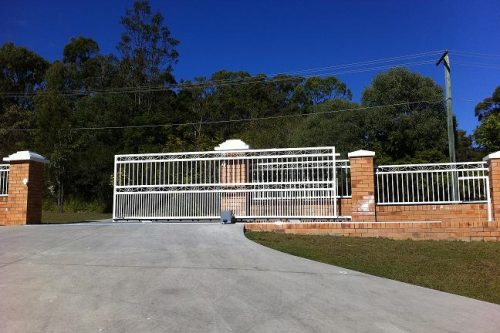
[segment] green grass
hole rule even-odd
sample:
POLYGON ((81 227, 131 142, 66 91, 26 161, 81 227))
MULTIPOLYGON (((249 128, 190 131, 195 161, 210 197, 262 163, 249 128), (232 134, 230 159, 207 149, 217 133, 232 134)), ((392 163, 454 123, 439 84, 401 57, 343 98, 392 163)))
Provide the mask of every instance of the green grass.
POLYGON ((59 223, 72 223, 83 222, 92 220, 107 219, 111 218, 111 214, 102 213, 96 212, 63 212, 63 213, 51 211, 44 211, 42 214, 42 223, 54 224, 59 223))
POLYGON ((421 241, 401 240, 394 240, 379 238, 356 238, 331 236, 294 235, 281 233, 263 232, 245 232, 248 238, 265 246, 294 255, 383 277, 469 297, 500 304, 500 242, 421 241))

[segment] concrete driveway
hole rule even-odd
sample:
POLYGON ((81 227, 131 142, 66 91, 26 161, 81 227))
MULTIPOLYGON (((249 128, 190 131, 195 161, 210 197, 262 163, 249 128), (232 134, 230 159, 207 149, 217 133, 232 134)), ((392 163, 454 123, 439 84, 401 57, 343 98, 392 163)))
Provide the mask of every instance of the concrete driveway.
POLYGON ((241 225, 195 224, 129 224, 96 223, 90 224, 11 227, 0 227, 0 332, 378 332, 500 332, 500 306, 372 276, 284 254, 253 243, 244 237, 241 225))

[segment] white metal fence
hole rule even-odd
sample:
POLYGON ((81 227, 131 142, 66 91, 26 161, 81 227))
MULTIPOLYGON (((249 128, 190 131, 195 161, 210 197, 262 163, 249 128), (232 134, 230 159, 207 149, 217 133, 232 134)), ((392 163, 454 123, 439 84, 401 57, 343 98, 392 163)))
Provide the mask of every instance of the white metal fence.
POLYGON ((338 218, 337 207, 338 191, 344 196, 350 195, 349 167, 347 161, 337 161, 334 147, 305 148, 197 152, 193 153, 175 153, 120 155, 115 156, 114 201, 113 218, 117 220, 126 219, 218 219, 222 210, 232 210, 236 217, 245 219, 306 218, 338 218), (342 170, 340 176, 336 174, 338 168, 342 170))
POLYGON ((9 165, 7 164, 0 164, 0 196, 7 196, 8 194, 8 189, 9 171, 9 165))
POLYGON ((488 211, 491 216, 490 194, 488 168, 486 162, 463 162, 459 163, 416 164, 379 166, 376 170, 377 190, 377 201, 378 205, 417 204, 466 203, 488 203, 488 211))
POLYGON ((338 196, 342 198, 351 198, 351 178, 350 165, 349 160, 336 160, 336 164, 337 186, 338 196))

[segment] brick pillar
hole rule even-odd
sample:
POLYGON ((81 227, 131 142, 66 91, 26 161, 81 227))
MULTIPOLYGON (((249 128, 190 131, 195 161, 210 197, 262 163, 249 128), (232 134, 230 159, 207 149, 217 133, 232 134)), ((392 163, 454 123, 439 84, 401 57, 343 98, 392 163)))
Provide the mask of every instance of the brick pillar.
POLYGON ((375 152, 365 150, 359 150, 348 154, 350 162, 351 176, 352 200, 352 212, 351 214, 353 222, 374 222, 376 221, 375 188, 374 162, 375 152))
POLYGON ((492 212, 493 221, 500 222, 500 151, 496 152, 488 155, 483 159, 489 162, 489 171, 490 189, 492 212))
POLYGON ((238 156, 244 155, 240 152, 249 149, 249 146, 241 140, 228 140, 215 148, 216 151, 226 152, 227 159, 221 164, 220 171, 220 184, 226 184, 225 188, 229 191, 222 194, 221 203, 221 210, 231 210, 236 217, 244 215, 248 215, 247 208, 247 193, 241 192, 230 192, 231 187, 236 186, 234 184, 246 183, 248 180, 248 176, 247 159, 238 159, 238 156))
POLYGON ((29 151, 21 151, 4 158, 5 161, 10 163, 9 172, 9 184, 5 218, 5 224, 10 225, 36 224, 41 223, 43 186, 44 164, 49 163, 46 159, 40 155, 29 151))

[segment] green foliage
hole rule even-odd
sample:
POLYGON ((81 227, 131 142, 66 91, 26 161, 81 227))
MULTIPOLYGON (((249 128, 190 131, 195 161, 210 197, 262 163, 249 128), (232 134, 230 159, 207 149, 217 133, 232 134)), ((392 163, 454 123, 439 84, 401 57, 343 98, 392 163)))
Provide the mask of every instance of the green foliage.
POLYGON ((48 211, 44 211, 42 215, 42 223, 45 224, 73 223, 90 222, 97 221, 95 220, 111 219, 112 217, 110 213, 102 213, 93 211, 83 212, 62 212, 48 211))
POLYGON ((475 134, 475 138, 478 143, 483 147, 486 153, 494 152, 500 150, 500 113, 496 113, 490 114, 482 119, 481 125, 476 129, 475 134))
POLYGON ((475 115, 480 121, 490 114, 499 113, 500 111, 500 86, 498 86, 493 93, 491 97, 486 98, 475 106, 475 115))
POLYGON ((484 157, 484 153, 477 149, 472 149, 473 145, 473 136, 471 135, 467 136, 465 130, 456 130, 456 155, 457 161, 480 161, 484 157))
POLYGON ((474 133, 475 140, 486 154, 500 150, 500 86, 498 86, 493 93, 492 96, 485 99, 476 105, 475 110, 475 114, 480 122, 480 124, 474 133))
POLYGON ((294 146, 329 145, 336 146, 337 150, 344 153, 359 149, 370 149, 377 152, 378 163, 439 162, 447 160, 446 114, 442 89, 431 79, 422 76, 401 68, 397 68, 376 76, 371 84, 363 93, 362 104, 358 105, 349 101, 350 94, 348 90, 338 89, 345 94, 328 99, 314 105, 310 110, 319 114, 304 118, 294 130, 291 142, 294 146), (395 105, 386 107, 378 107, 381 105, 395 105))
POLYGON ((29 93, 33 91, 43 80, 46 68, 48 67, 48 62, 38 55, 23 47, 19 47, 10 42, 4 44, 0 49, 0 91, 5 92, 20 92, 29 93))
POLYGON ((363 148, 365 148, 364 135, 364 127, 365 119, 362 111, 356 110, 360 107, 358 104, 343 99, 329 100, 317 105, 312 110, 318 114, 299 119, 293 130, 294 134, 290 144, 293 146, 335 146, 337 151, 343 153, 345 158, 348 152, 363 148))
MULTIPOLYGON (((94 200, 86 200, 76 197, 70 196, 65 202, 64 208, 64 212, 71 213, 85 213, 89 212, 104 213, 107 209, 106 205, 102 201, 94 200)), ((57 202, 49 198, 48 198, 43 201, 42 208, 44 212, 59 212, 60 210, 57 202)))
POLYGON ((63 54, 63 61, 66 63, 82 64, 90 59, 95 57, 99 51, 99 46, 94 40, 81 36, 76 38, 71 38, 70 42, 64 47, 63 54))
POLYGON ((401 162, 405 161, 422 162, 422 156, 433 158, 424 162, 433 162, 446 161, 448 147, 447 143, 446 114, 443 91, 432 79, 416 74, 402 68, 397 68, 376 76, 371 85, 363 91, 362 106, 372 107, 380 105, 389 105, 398 104, 394 106, 366 110, 365 136, 367 147, 377 152, 380 162, 401 162))
POLYGON ((125 30, 122 35, 118 46, 123 58, 123 64, 122 68, 129 82, 133 85, 156 82, 163 80, 170 82, 174 79, 171 75, 172 66, 176 61, 179 54, 175 48, 180 42, 173 38, 167 26, 163 24, 164 18, 159 12, 153 14, 149 1, 141 0, 137 0, 121 19, 121 23, 125 30))
POLYGON ((40 88, 44 79, 44 75, 49 63, 38 55, 23 47, 16 46, 9 42, 0 47, 0 92, 5 93, 11 93, 16 96, 0 96, 0 135, 1 139, 0 152, 0 156, 5 156, 19 149, 27 149, 33 147, 32 138, 29 133, 16 131, 15 130, 32 127, 34 115, 33 110, 33 103, 31 95, 34 91, 40 88))

